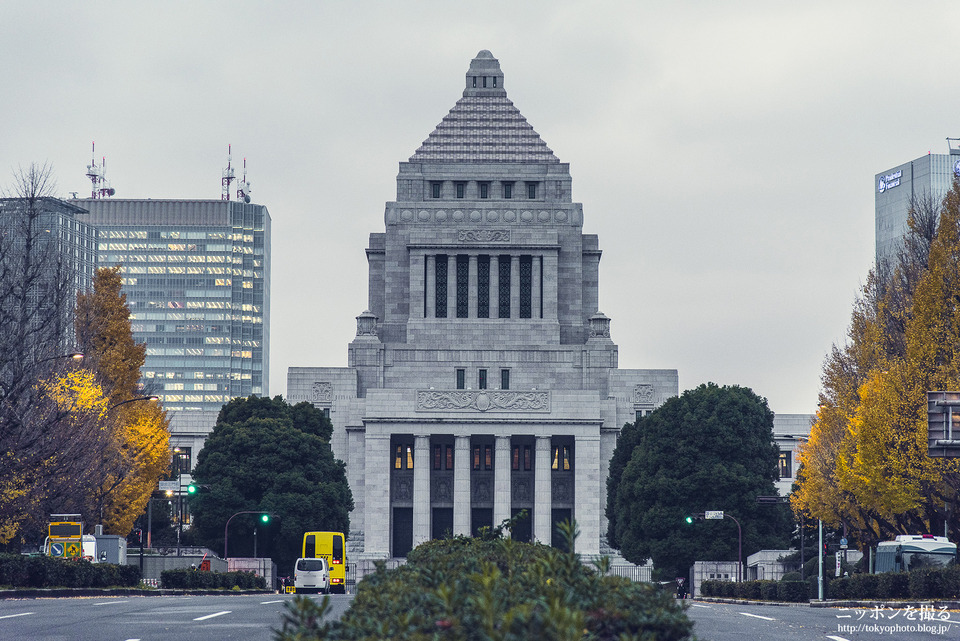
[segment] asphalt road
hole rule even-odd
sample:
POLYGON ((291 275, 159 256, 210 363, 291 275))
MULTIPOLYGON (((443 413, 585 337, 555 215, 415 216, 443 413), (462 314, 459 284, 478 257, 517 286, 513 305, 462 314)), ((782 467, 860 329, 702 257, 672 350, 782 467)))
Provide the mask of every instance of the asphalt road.
POLYGON ((927 612, 933 619, 923 619, 916 609, 909 610, 892 605, 882 609, 811 608, 807 605, 792 606, 744 605, 698 602, 689 602, 688 615, 695 623, 694 631, 700 641, 880 641, 884 639, 899 641, 931 641, 960 638, 960 615, 956 612, 927 612))
MULTIPOLYGON (((286 594, 256 595, 177 596, 154 596, 140 597, 9 599, 0 600, 0 641, 169 641, 190 640, 215 641, 226 640, 273 641, 273 629, 279 628, 283 603, 294 597, 286 594)), ((339 618, 352 601, 353 595, 331 595, 331 616, 339 618)))

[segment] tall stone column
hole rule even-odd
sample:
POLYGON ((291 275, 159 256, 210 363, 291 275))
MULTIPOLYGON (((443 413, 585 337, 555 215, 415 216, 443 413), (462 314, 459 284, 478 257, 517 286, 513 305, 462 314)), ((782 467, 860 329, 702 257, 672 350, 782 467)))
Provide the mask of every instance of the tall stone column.
POLYGON ((448 254, 447 283, 447 319, 453 319, 457 318, 457 290, 456 267, 456 254, 448 254))
POLYGON ((424 318, 425 306, 425 289, 424 285, 425 261, 425 256, 421 253, 415 252, 410 255, 409 284, 408 288, 409 294, 409 307, 411 319, 419 319, 424 318))
POLYGON ((490 308, 489 317, 492 319, 499 318, 499 256, 493 253, 490 257, 489 291, 490 293, 490 308))
POLYGON ((542 257, 535 255, 532 258, 532 262, 531 313, 531 317, 535 319, 542 318, 541 309, 542 308, 541 301, 542 296, 541 279, 541 263, 542 257))
POLYGON ((551 452, 551 436, 537 436, 535 445, 534 506, 533 539, 549 546, 552 541, 552 503, 551 452))
POLYGON ((519 256, 511 256, 511 277, 510 288, 511 318, 519 318, 520 287, 519 268, 519 256))
POLYGON ((390 526, 391 522, 390 497, 390 440, 389 435, 372 436, 368 434, 365 439, 365 506, 366 510, 364 528, 364 551, 367 556, 386 558, 390 556, 390 526))
POLYGON ((415 436, 414 453, 413 508, 413 547, 431 539, 430 520, 430 436, 415 436))
POLYGON ((468 318, 478 318, 478 256, 472 253, 467 260, 469 260, 468 269, 468 318))
POLYGON ((436 314, 435 298, 436 290, 436 278, 435 255, 431 254, 426 257, 426 318, 435 318, 436 314))
POLYGON ((605 488, 601 488, 600 463, 600 434, 596 433, 575 437, 574 458, 574 517, 580 529, 580 536, 576 541, 577 553, 588 555, 598 555, 600 538, 600 507, 605 488))
POLYGON ((511 440, 509 436, 497 436, 495 444, 494 477, 494 495, 493 522, 494 528, 511 516, 511 490, 510 483, 511 479, 510 452, 511 440))
POLYGON ((470 479, 470 436, 455 436, 454 482, 453 531, 454 536, 469 536, 471 532, 470 522, 471 512, 470 479))

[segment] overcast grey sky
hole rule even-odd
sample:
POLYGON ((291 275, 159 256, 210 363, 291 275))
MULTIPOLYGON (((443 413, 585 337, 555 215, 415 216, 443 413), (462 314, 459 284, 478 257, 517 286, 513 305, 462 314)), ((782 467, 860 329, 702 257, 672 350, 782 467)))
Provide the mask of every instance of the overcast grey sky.
POLYGON ((268 206, 273 222, 271 394, 284 393, 289 366, 346 366, 346 348, 367 301, 365 246, 369 232, 383 231, 384 201, 394 200, 398 162, 408 159, 460 96, 469 60, 487 48, 500 60, 508 95, 562 162, 570 163, 575 201, 584 203, 584 233, 598 233, 602 250, 600 299, 624 368, 677 368, 682 390, 709 381, 750 386, 779 413, 814 412, 823 358, 833 343, 844 339, 852 303, 874 257, 874 174, 929 152, 946 153, 945 138, 960 136, 957 26, 960 2, 845 2, 429 2, 57 2, 0 0, 0 184, 8 185, 14 168, 36 161, 52 164, 61 194, 90 192, 85 172, 93 139, 119 198, 218 198, 227 145, 232 142, 235 167, 246 156, 254 201, 268 206))

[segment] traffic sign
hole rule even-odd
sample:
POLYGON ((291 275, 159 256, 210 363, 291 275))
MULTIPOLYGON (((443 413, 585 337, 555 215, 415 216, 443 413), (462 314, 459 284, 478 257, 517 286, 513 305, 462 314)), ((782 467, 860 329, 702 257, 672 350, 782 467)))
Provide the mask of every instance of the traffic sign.
POLYGON ((56 557, 64 557, 64 547, 63 543, 57 542, 53 542, 55 543, 51 543, 51 556, 56 557))
POLYGON ((724 518, 724 511, 705 511, 704 518, 708 520, 719 520, 724 518))
POLYGON ((80 557, 82 550, 81 544, 75 542, 71 542, 66 545, 65 550, 65 557, 69 558, 80 557))
POLYGON ((849 548, 848 547, 848 540, 845 538, 841 538, 840 541, 840 548, 844 550, 849 548))
POLYGON ((180 487, 180 483, 177 481, 170 481, 160 480, 159 483, 159 490, 163 492, 164 491, 179 491, 180 487))

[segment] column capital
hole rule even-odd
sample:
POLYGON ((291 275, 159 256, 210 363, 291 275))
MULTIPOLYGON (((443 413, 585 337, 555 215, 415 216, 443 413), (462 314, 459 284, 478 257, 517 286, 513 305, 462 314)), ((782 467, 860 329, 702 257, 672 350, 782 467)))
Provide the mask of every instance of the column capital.
POLYGON ((509 450, 511 442, 511 436, 501 436, 497 435, 495 442, 495 446, 497 450, 509 450))

